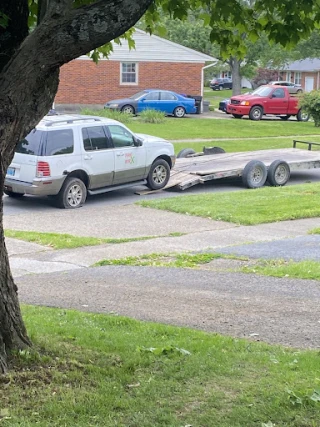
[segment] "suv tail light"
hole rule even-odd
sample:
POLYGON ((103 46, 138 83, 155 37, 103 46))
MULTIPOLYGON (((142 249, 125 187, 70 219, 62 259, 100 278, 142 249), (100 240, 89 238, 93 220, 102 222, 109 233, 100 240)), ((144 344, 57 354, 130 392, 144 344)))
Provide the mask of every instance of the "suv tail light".
POLYGON ((37 167, 36 176, 39 177, 48 177, 51 175, 50 170, 50 168, 49 163, 41 161, 38 161, 37 163, 37 167))

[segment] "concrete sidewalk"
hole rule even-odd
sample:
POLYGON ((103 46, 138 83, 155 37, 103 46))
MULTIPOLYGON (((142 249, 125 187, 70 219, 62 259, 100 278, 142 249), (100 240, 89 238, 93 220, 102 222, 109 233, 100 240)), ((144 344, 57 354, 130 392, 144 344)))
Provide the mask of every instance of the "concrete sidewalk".
POLYGON ((319 218, 314 218, 251 226, 239 226, 234 224, 140 207, 135 205, 99 207, 99 209, 86 207, 76 210, 55 210, 38 213, 27 213, 4 216, 4 227, 8 229, 60 233, 66 233, 77 236, 85 236, 107 238, 126 238, 153 237, 152 239, 118 244, 111 244, 67 250, 55 250, 35 244, 7 238, 6 243, 9 252, 11 269, 14 277, 30 274, 46 273, 71 270, 88 267, 101 259, 111 259, 155 253, 214 251, 241 254, 254 258, 263 257, 298 259, 320 259, 320 236, 311 236, 307 233, 312 229, 320 226, 319 218), (170 236, 170 233, 182 233, 178 236, 170 236))

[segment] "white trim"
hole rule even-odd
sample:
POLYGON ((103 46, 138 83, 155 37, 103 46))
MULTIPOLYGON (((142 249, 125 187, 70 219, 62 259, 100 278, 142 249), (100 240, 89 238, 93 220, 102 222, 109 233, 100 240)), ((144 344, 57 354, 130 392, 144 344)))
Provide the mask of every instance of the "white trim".
POLYGON ((130 61, 121 61, 119 65, 120 65, 120 85, 123 86, 137 86, 139 83, 139 66, 138 62, 130 61), (123 64, 135 64, 135 82, 123 82, 122 80, 123 72, 122 68, 123 64))

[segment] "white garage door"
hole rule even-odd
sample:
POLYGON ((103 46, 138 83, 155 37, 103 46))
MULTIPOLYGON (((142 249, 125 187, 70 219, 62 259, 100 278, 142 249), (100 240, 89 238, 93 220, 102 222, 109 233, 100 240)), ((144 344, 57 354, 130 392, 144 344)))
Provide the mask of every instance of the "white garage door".
POLYGON ((314 88, 314 78, 312 77, 306 77, 305 80, 305 91, 308 92, 312 91, 314 88))

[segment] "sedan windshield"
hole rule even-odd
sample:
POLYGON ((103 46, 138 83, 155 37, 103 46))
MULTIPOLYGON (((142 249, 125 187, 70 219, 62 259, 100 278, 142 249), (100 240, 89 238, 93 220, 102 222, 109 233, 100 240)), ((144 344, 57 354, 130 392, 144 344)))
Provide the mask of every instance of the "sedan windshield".
POLYGON ((252 92, 252 95, 256 95, 265 97, 266 96, 270 95, 270 94, 273 89, 269 87, 262 86, 252 92))
POLYGON ((131 96, 130 95, 130 99, 138 100, 142 97, 148 93, 149 92, 143 91, 141 91, 137 93, 131 96))

